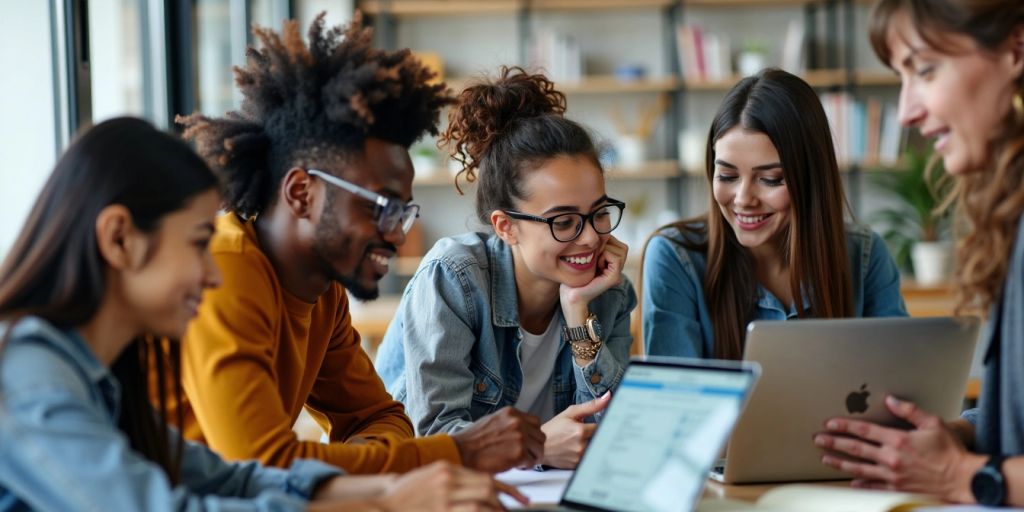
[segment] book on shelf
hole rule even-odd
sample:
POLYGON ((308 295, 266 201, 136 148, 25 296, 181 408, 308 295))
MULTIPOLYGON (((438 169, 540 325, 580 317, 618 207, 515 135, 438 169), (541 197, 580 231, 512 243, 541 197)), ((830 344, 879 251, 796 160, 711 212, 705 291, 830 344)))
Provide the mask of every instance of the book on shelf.
POLYGON ((703 500, 697 508, 696 512, 884 512, 905 512, 918 509, 918 507, 942 504, 936 499, 926 495, 898 492, 856 489, 831 485, 791 484, 776 487, 766 492, 754 503, 731 500, 703 500))
POLYGON ((856 100, 852 95, 846 92, 820 94, 821 101, 832 131, 837 160, 841 167, 856 164, 870 166, 893 166, 897 164, 901 150, 905 143, 904 132, 898 120, 896 106, 890 103, 884 103, 876 97, 870 97, 865 101, 856 100))
POLYGON ((679 60, 679 66, 683 79, 690 82, 720 81, 728 79, 732 74, 731 47, 729 37, 723 34, 705 32, 700 25, 681 25, 676 28, 676 41, 679 60))
POLYGON ((806 33, 804 20, 797 19, 793 19, 788 24, 783 41, 782 47, 781 68, 793 74, 800 75, 804 73, 806 69, 806 45, 805 41, 806 33))
POLYGON ((545 74, 551 79, 557 82, 580 82, 583 76, 583 61, 581 49, 579 42, 569 35, 549 29, 543 29, 538 32, 531 45, 530 55, 531 67, 544 70, 545 74))

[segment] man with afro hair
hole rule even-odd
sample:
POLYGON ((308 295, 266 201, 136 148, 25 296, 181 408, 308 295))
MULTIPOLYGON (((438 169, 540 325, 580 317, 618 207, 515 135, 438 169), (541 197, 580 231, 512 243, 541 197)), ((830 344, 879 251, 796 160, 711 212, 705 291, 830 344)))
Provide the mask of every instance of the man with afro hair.
POLYGON ((439 459, 490 472, 535 464, 542 456, 544 436, 536 418, 510 408, 499 410, 458 434, 416 438, 402 405, 386 392, 351 323, 346 291, 366 301, 378 296, 377 284, 419 212, 411 202, 413 171, 407 148, 425 133, 436 134, 440 110, 453 99, 444 84, 429 85, 433 75, 406 50, 389 52, 371 48, 371 30, 362 27, 359 14, 348 27, 325 30, 322 13, 311 25, 306 46, 294 21, 285 22, 282 34, 259 28, 253 30, 262 47, 248 49, 246 67, 234 69, 243 98, 241 108, 216 119, 197 114, 177 119, 199 152, 223 180, 226 213, 219 217, 210 249, 223 275, 223 285, 191 299, 199 310, 182 343, 184 435, 204 442, 228 459, 258 459, 268 465, 285 466, 300 458, 320 459, 352 473, 401 472, 439 459), (303 406, 329 435, 329 444, 300 441, 291 429, 303 406))

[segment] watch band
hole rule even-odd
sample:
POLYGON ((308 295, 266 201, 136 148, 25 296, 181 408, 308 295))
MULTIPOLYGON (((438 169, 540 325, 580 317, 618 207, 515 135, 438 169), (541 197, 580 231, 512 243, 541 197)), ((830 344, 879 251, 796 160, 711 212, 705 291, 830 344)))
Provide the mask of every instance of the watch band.
POLYGON ((586 325, 573 327, 563 327, 563 338, 569 343, 580 341, 589 340, 590 336, 586 325))
POLYGON ((976 501, 980 504, 988 506, 1000 506, 1004 504, 1006 497, 1006 490, 1005 479, 1002 473, 1002 465, 1005 458, 1001 453, 991 456, 984 466, 976 472, 971 481, 971 491, 976 501))
POLYGON ((573 327, 563 326, 563 339, 570 344, 574 356, 578 358, 587 360, 596 358, 596 357, 602 345, 599 323, 595 330, 596 316, 591 313, 588 317, 584 325, 573 327))

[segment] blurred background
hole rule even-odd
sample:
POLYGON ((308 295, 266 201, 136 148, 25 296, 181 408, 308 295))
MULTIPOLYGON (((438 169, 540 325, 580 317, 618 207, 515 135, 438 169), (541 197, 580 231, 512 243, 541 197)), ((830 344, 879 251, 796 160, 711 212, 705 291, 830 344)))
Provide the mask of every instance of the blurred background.
MULTIPOLYGON (((198 111, 217 116, 237 107, 240 99, 233 82, 232 66, 242 64, 252 24, 280 28, 283 19, 297 18, 304 27, 323 10, 330 25, 347 22, 359 8, 374 28, 379 47, 410 48, 455 90, 507 63, 545 71, 568 96, 568 116, 590 128, 599 144, 608 174, 608 195, 627 202, 627 214, 615 235, 631 246, 628 274, 635 280, 645 239, 661 224, 707 211, 708 192, 703 159, 709 122, 726 92, 740 78, 767 66, 781 67, 804 77, 818 91, 830 120, 853 217, 886 233, 896 253, 910 255, 910 245, 938 239, 940 258, 950 253, 943 229, 922 229, 931 211, 892 182, 925 160, 905 157, 905 151, 916 146, 895 120, 899 79, 877 61, 868 43, 866 22, 871 2, 856 0, 36 0, 0 2, 0 111, 6 121, 0 128, 0 153, 4 158, 0 203, 0 254, 5 254, 54 161, 78 129, 113 116, 135 114, 171 131, 174 114, 198 111)), ((479 228, 472 214, 472 185, 462 197, 455 192, 450 164, 432 140, 422 140, 410 150, 417 172, 414 194, 422 209, 422 218, 382 286, 387 296, 377 303, 353 306, 365 309, 365 334, 371 338, 384 330, 403 287, 423 255, 439 237, 479 228)), ((946 313, 948 291, 943 273, 926 286, 907 280, 908 300, 923 293, 911 310, 921 314, 946 313)), ((910 272, 909 255, 899 263, 910 272)))

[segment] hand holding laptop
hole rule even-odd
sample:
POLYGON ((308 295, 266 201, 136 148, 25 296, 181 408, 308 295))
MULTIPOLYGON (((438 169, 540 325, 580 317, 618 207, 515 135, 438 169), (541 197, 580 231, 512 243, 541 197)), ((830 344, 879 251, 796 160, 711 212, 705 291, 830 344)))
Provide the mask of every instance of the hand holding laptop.
POLYGON ((907 491, 936 495, 948 501, 961 503, 974 501, 970 487, 971 477, 984 465, 986 457, 968 452, 956 435, 938 417, 922 410, 912 403, 887 396, 885 406, 893 415, 910 423, 915 427, 908 431, 880 426, 869 422, 846 418, 831 418, 825 424, 827 431, 815 436, 814 442, 818 446, 852 458, 828 454, 822 457, 823 464, 855 476, 854 487, 907 491))

